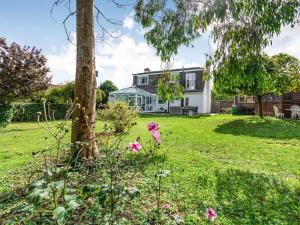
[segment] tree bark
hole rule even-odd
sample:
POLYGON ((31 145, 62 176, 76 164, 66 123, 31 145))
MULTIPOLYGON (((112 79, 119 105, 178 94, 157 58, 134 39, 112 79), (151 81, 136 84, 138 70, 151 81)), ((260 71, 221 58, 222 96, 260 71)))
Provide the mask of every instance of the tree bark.
POLYGON ((262 96, 257 96, 258 103, 259 107, 259 115, 262 119, 263 116, 262 103, 262 96))
POLYGON ((75 83, 75 98, 80 105, 80 109, 76 110, 73 116, 72 137, 72 143, 79 142, 84 142, 85 146, 80 149, 80 157, 83 159, 93 160, 97 158, 99 153, 98 152, 95 136, 96 103, 96 83, 95 60, 95 49, 94 26, 94 0, 76 0, 76 24, 77 46, 76 76, 75 83))

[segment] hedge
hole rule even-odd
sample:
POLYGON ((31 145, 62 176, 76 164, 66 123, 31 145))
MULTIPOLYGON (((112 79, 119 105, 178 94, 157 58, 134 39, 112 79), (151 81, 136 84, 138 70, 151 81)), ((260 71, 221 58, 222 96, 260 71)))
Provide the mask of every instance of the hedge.
POLYGON ((7 103, 7 102, 5 103, 1 103, 0 106, 0 128, 5 128, 11 121, 13 117, 14 111, 13 105, 11 103, 7 103))
MULTIPOLYGON (((41 121, 44 121, 44 113, 43 104, 41 103, 15 103, 13 104, 14 110, 14 115, 12 121, 37 121, 37 115, 39 111, 43 114, 39 117, 41 121)), ((56 120, 59 119, 64 119, 67 111, 70 107, 70 105, 66 104, 47 104, 46 102, 47 113, 48 115, 50 109, 51 119, 54 111, 54 116, 56 120)), ((1 111, 1 107, 0 105, 0 109, 1 111)), ((49 119, 49 114, 48 116, 49 119)))

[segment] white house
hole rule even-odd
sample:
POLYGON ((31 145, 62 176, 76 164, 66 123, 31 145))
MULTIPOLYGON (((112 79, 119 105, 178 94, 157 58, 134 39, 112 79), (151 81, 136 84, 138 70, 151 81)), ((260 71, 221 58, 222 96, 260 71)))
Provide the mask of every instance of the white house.
POLYGON ((168 103, 161 101, 157 94, 158 81, 162 75, 164 71, 151 71, 147 68, 141 73, 133 74, 133 85, 130 87, 109 93, 109 101, 112 102, 121 100, 128 102, 128 104, 132 106, 136 105, 140 107, 143 112, 168 112, 168 105, 170 108, 170 113, 179 114, 183 114, 187 112, 191 112, 198 114, 206 114, 211 112, 211 92, 212 84, 211 80, 205 80, 203 76, 204 74, 204 69, 200 67, 192 67, 190 68, 174 69, 170 71, 179 76, 178 81, 185 89, 183 99, 168 103))

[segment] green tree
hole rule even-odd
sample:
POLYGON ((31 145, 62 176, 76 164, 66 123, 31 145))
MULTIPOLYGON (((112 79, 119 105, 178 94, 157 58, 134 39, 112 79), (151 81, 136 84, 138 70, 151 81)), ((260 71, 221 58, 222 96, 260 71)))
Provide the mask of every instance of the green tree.
POLYGON ((273 64, 276 68, 276 73, 272 74, 272 80, 273 80, 277 95, 278 94, 283 94, 298 91, 300 90, 300 62, 297 58, 287 54, 281 53, 271 57, 273 64))
POLYGON ((99 109, 101 108, 103 99, 105 95, 105 94, 102 90, 98 89, 97 88, 96 95, 96 108, 99 109))
POLYGON ((65 84, 57 87, 55 87, 48 89, 44 97, 45 97, 48 102, 62 104, 70 103, 74 101, 74 82, 69 82, 65 84))
POLYGON ((171 72, 171 71, 168 70, 164 72, 164 73, 161 77, 158 82, 157 94, 161 99, 163 102, 167 102, 168 104, 168 113, 169 111, 170 102, 174 101, 175 100, 182 99, 184 94, 184 88, 180 85, 179 81, 179 77, 178 75, 171 72))
POLYGON ((213 71, 214 83, 216 91, 219 93, 230 95, 251 95, 256 96, 259 106, 259 114, 262 118, 263 114, 262 109, 262 96, 272 93, 276 91, 273 80, 273 74, 277 74, 276 68, 271 59, 266 55, 262 55, 260 56, 243 58, 242 60, 231 59, 222 64, 222 66, 217 69, 213 71))
POLYGON ((27 46, 22 47, 16 43, 13 43, 10 45, 7 44, 5 39, 0 37, 0 103, 5 101, 9 102, 26 99, 42 91, 47 89, 50 83, 51 79, 48 75, 49 69, 46 65, 47 60, 40 50, 35 47, 31 48, 27 46))
POLYGON ((156 48, 158 54, 164 62, 168 62, 177 52, 181 45, 190 46, 195 39, 199 37, 210 28, 210 36, 217 45, 216 51, 208 57, 207 63, 207 67, 212 68, 214 74, 219 74, 218 83, 224 82, 220 87, 230 95, 238 94, 241 89, 248 93, 255 93, 256 96, 260 96, 273 88, 270 85, 269 74, 265 66, 263 57, 261 57, 263 49, 270 43, 273 36, 279 34, 283 26, 289 25, 294 26, 298 21, 300 13, 300 1, 296 0, 285 1, 285 0, 272 1, 266 0, 232 0, 228 1, 218 0, 189 1, 181 0, 175 0, 171 1, 165 0, 158 1, 152 0, 138 0, 135 7, 136 19, 147 31, 145 35, 146 40, 156 48), (252 65, 257 68, 251 68, 252 65))
POLYGON ((274 35, 279 34, 283 26, 288 25, 294 25, 299 20, 300 2, 297 0, 291 0, 287 1, 283 0, 274 1, 264 0, 232 0, 228 1, 218 0, 193 0, 189 1, 183 0, 162 0, 158 1, 152 0, 138 0, 135 6, 136 16, 137 21, 141 23, 143 27, 148 29, 145 36, 148 42, 156 48, 158 54, 163 61, 168 61, 178 50, 181 45, 191 45, 195 39, 201 36, 207 29, 210 25, 211 36, 218 46, 216 51, 213 56, 214 64, 217 65, 229 57, 233 57, 238 58, 253 54, 257 55, 261 53, 265 46, 269 44, 271 39, 274 35))
POLYGON ((102 104, 107 104, 109 95, 110 92, 118 90, 117 86, 113 84, 113 82, 109 80, 107 80, 100 84, 99 89, 103 91, 104 95, 103 94, 102 104))
POLYGON ((36 47, 31 48, 27 46, 22 47, 16 43, 9 45, 7 44, 5 39, 0 37, 0 109, 0 126, 4 127, 9 123, 13 116, 13 107, 11 103, 14 101, 18 101, 30 98, 34 95, 40 93, 44 90, 47 89, 52 78, 48 76, 49 69, 46 65, 46 57, 40 52, 42 51, 35 48, 36 47))

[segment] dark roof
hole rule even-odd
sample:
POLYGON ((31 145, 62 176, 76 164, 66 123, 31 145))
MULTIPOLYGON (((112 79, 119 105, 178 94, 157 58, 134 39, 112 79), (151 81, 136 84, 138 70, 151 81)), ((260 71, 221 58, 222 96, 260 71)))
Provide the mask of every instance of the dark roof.
MULTIPOLYGON (((185 68, 171 69, 170 71, 176 72, 177 71, 194 70, 204 70, 204 68, 202 67, 187 67, 189 68, 185 68)), ((132 74, 133 75, 142 75, 156 73, 161 73, 165 71, 166 70, 158 70, 156 71, 150 71, 132 74)))

